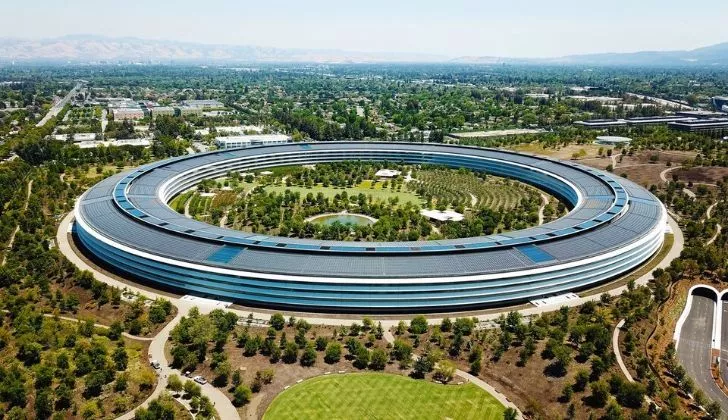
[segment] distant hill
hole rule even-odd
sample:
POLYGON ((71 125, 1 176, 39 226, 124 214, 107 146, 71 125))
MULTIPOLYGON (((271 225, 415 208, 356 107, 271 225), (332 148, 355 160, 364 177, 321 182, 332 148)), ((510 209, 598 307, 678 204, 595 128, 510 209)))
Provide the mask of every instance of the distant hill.
POLYGON ((343 63, 350 62, 394 62, 398 61, 415 62, 429 62, 444 61, 446 57, 431 55, 403 53, 373 53, 335 50, 291 49, 214 44, 206 44, 133 38, 114 38, 90 35, 72 35, 63 37, 38 40, 0 38, 0 60, 10 61, 93 62, 192 62, 196 63, 299 62, 343 63))
POLYGON ((613 65, 620 66, 682 66, 686 65, 717 66, 728 66, 728 42, 692 50, 660 51, 648 51, 629 53, 609 53, 574 55, 552 58, 510 58, 486 56, 482 57, 461 57, 455 58, 450 62, 465 63, 496 64, 500 63, 511 64, 559 64, 609 66, 613 65))
POLYGON ((575 55, 553 58, 518 58, 483 56, 466 56, 454 58, 445 56, 410 53, 378 53, 323 49, 292 49, 239 45, 207 44, 134 38, 117 38, 89 35, 72 35, 63 37, 38 40, 0 38, 0 61, 33 62, 109 62, 198 63, 203 64, 226 63, 284 62, 342 63, 419 62, 490 64, 592 65, 597 66, 621 65, 630 66, 728 66, 728 42, 692 50, 678 51, 649 51, 630 53, 610 53, 575 55))

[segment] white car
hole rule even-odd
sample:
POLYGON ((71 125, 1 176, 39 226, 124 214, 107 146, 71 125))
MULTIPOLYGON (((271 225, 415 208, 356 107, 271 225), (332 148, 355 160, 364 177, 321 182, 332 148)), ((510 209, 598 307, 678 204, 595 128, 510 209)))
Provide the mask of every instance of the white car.
POLYGON ((150 363, 150 364, 153 368, 158 370, 159 369, 161 368, 161 364, 156 360, 152 360, 150 363))
POLYGON ((192 379, 197 383, 203 385, 207 383, 207 382, 203 377, 198 375, 199 376, 196 376, 192 379))

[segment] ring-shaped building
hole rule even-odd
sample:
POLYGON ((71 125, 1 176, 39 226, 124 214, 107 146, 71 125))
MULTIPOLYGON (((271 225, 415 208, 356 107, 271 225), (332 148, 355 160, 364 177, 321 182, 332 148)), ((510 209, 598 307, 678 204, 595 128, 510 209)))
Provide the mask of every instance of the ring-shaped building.
POLYGON ((87 252, 111 269, 145 283, 195 295, 241 303, 252 306, 354 313, 375 313, 453 311, 511 304, 588 288, 626 274, 652 257, 663 244, 667 214, 661 202, 641 186, 603 171, 575 163, 500 150, 435 144, 342 141, 338 142, 298 143, 209 152, 159 161, 108 178, 88 190, 76 203, 74 233, 87 252), (447 240, 404 242, 362 242, 301 239, 249 233, 214 226, 185 217, 166 205, 171 199, 205 179, 222 177, 231 171, 246 172, 278 166, 301 165, 350 160, 442 165, 453 168, 467 168, 528 183, 561 199, 571 210, 558 220, 523 230, 478 237, 447 240))

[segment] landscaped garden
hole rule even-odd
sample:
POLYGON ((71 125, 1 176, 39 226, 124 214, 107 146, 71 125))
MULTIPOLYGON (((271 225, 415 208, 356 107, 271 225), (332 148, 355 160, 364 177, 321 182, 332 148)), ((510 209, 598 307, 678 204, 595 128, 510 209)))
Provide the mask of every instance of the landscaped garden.
POLYGON ((391 163, 351 161, 300 167, 281 167, 255 173, 229 173, 225 178, 204 180, 194 190, 181 193, 170 202, 170 207, 190 217, 216 225, 256 233, 303 238, 362 241, 406 241, 446 239, 486 235, 525 228, 557 218, 567 210, 563 203, 523 183, 464 169, 450 169, 431 165, 417 166, 391 163), (457 220, 437 220, 420 213, 424 209, 453 212, 459 215, 457 220), (353 214, 368 218, 371 223, 345 223, 353 214), (322 223, 315 218, 336 215, 345 222, 322 223), (385 168, 393 171, 394 175, 378 176, 377 172, 385 168))

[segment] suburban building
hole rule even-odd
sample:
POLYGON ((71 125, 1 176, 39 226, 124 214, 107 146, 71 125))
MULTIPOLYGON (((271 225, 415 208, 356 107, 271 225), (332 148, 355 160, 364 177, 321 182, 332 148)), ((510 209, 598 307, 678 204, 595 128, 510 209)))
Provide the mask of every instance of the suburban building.
POLYGON ((224 108, 224 104, 216 100, 186 100, 182 101, 182 105, 194 108, 206 109, 217 108, 224 108))
POLYGON ((145 116, 145 112, 139 107, 134 108, 115 108, 111 109, 112 114, 115 121, 132 120, 143 119, 145 116))
POLYGON ((618 127, 627 125, 627 121, 620 119, 593 119, 595 120, 577 121, 573 123, 587 128, 593 128, 597 129, 602 128, 607 128, 618 127))
POLYGON ((671 129, 690 132, 699 132, 719 136, 728 133, 728 117, 721 118, 698 119, 694 120, 669 123, 668 125, 671 129))
POLYGON ((179 113, 179 115, 183 116, 192 115, 202 115, 202 108, 187 106, 181 106, 177 108, 176 108, 179 113))
POLYGON ((174 108, 172 107, 166 107, 159 106, 161 107, 155 107, 151 109, 152 117, 152 118, 156 118, 159 116, 167 115, 168 116, 174 116, 176 112, 174 108))
POLYGON ((616 146, 625 146, 629 145, 632 140, 631 138, 618 136, 598 136, 596 139, 596 143, 601 145, 616 146))
POLYGON ((268 145, 283 144, 287 143, 291 141, 291 137, 283 134, 255 134, 253 135, 247 135, 224 137, 220 137, 216 138, 215 143, 219 149, 229 149, 245 147, 268 145))
POLYGON ((728 110, 728 96, 716 96, 710 99, 716 111, 723 112, 727 112, 728 110))

